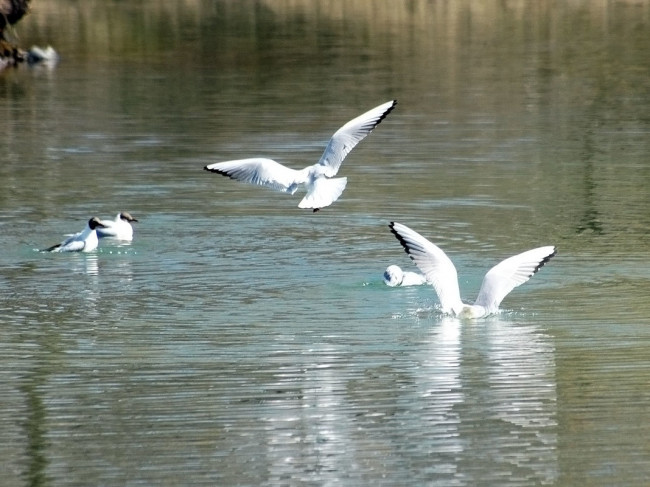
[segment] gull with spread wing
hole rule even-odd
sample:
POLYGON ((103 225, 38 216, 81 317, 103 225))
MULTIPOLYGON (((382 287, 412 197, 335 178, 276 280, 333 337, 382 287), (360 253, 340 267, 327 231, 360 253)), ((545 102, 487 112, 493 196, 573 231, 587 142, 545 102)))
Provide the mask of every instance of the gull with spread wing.
POLYGON ((556 254, 556 248, 552 246, 544 246, 527 251, 504 260, 489 270, 484 278, 477 298, 473 305, 465 304, 461 301, 456 268, 453 263, 441 249, 407 226, 391 221, 389 227, 409 256, 423 273, 436 292, 443 312, 457 316, 471 318, 479 318, 496 313, 502 300, 516 287, 524 283, 556 254))
POLYGON ((264 186, 291 194, 295 193, 299 186, 303 185, 307 193, 297 206, 315 211, 330 205, 338 199, 346 187, 347 178, 334 178, 346 156, 362 140, 392 111, 397 102, 393 100, 374 108, 350 121, 335 132, 318 162, 301 170, 295 170, 267 158, 253 158, 229 161, 211 164, 204 167, 205 170, 217 173, 242 182, 264 186))

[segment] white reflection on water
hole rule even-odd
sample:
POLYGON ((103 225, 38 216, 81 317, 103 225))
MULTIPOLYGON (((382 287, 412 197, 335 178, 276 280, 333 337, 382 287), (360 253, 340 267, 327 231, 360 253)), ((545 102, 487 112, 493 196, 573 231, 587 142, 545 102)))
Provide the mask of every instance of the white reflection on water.
POLYGON ((422 349, 427 354, 422 360, 422 367, 416 369, 420 372, 417 383, 420 395, 429 401, 434 413, 428 426, 431 435, 443 439, 446 443, 444 451, 448 453, 453 452, 462 452, 464 448, 458 430, 458 425, 461 419, 454 407, 465 400, 461 378, 462 347, 461 342, 461 321, 451 317, 444 317, 432 331, 422 349))
MULTIPOLYGON (((327 337, 307 348, 288 336, 283 338, 283 348, 263 359, 266 380, 245 386, 246 400, 228 421, 234 444, 248 443, 247 450, 261 461, 269 480, 296 479, 338 482, 345 478, 364 478, 362 472, 372 478, 409 472, 417 479, 437 482, 441 485, 475 485, 478 480, 497 483, 504 478, 522 479, 521 485, 551 483, 558 479, 556 385, 554 347, 549 337, 537 326, 501 317, 479 322, 467 322, 445 316, 439 322, 424 326, 429 329, 419 342, 409 342, 403 347, 394 343, 384 351, 371 345, 337 343, 337 337, 327 337), (249 421, 260 422, 255 439, 249 421)), ((231 455, 229 460, 235 465, 242 460, 238 455, 231 455)))
MULTIPOLYGON (((75 266, 73 268, 73 272, 83 272, 90 276, 97 276, 99 271, 97 253, 92 254, 88 254, 81 257, 85 257, 82 262, 77 261, 75 266)), ((94 282, 96 283, 96 279, 94 282)))
POLYGON ((497 480, 504 477, 521 476, 535 483, 556 481, 558 474, 557 443, 557 398, 555 372, 554 348, 548 336, 541 332, 537 326, 521 324, 497 317, 480 322, 462 322, 454 318, 445 317, 431 332, 425 357, 419 370, 418 385, 421 395, 430 401, 429 407, 433 412, 426 427, 431 436, 439 438, 440 445, 436 449, 447 462, 448 469, 464 476, 497 480))
POLYGON ((292 359, 293 363, 280 365, 275 371, 276 380, 270 383, 266 394, 276 395, 277 399, 267 401, 268 405, 262 408, 263 420, 266 425, 264 444, 270 479, 279 481, 286 477, 307 479, 325 476, 333 481, 340 478, 341 473, 350 470, 350 458, 344 454, 346 446, 355 444, 349 433, 354 430, 353 417, 350 412, 346 391, 345 352, 339 346, 330 344, 315 344, 314 348, 303 351, 292 359))

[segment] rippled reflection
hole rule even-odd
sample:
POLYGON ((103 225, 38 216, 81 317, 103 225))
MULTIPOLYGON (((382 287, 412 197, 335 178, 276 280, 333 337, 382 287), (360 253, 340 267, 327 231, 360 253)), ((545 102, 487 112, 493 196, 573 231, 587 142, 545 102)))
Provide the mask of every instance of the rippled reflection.
POLYGON ((462 322, 454 318, 444 318, 432 332, 428 341, 427 356, 418 376, 421 394, 431 402, 431 409, 436 413, 426 428, 432 436, 439 438, 440 445, 435 450, 447 453, 447 466, 460 476, 468 476, 476 481, 496 481, 503 477, 522 477, 533 483, 555 481, 558 475, 555 360, 553 342, 537 327, 495 317, 483 323, 462 322))

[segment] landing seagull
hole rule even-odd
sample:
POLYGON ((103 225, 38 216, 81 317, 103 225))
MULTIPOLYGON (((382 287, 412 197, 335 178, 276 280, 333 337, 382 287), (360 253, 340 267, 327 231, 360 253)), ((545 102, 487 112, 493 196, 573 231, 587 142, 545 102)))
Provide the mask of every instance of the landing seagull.
POLYGON ((99 239, 109 237, 121 240, 132 240, 133 236, 133 230, 131 222, 137 222, 139 221, 127 212, 121 212, 116 216, 115 220, 102 220, 103 227, 98 227, 96 231, 99 239))
POLYGON ((71 236, 62 242, 46 249, 44 251, 55 252, 89 252, 96 249, 98 245, 98 241, 96 229, 104 226, 102 222, 96 217, 92 217, 87 223, 85 227, 82 231, 71 236))
POLYGON ((389 265, 386 269, 383 275, 383 279, 386 285, 391 287, 421 285, 426 283, 426 277, 419 273, 404 271, 397 265, 389 265))
POLYGON ((322 208, 330 205, 340 197, 347 184, 347 178, 334 178, 347 154, 376 127, 393 109, 397 102, 393 100, 370 110, 347 123, 334 133, 318 163, 299 170, 294 170, 268 158, 252 158, 222 162, 204 166, 205 170, 217 173, 242 182, 264 186, 291 194, 294 194, 300 185, 304 185, 307 193, 297 207, 311 209, 315 212, 322 208))
POLYGON ((500 303, 514 288, 524 283, 556 254, 556 246, 545 246, 527 251, 504 260, 488 271, 483 280, 477 299, 473 305, 465 304, 461 301, 456 270, 452 262, 441 249, 416 232, 404 225, 391 221, 389 228, 404 248, 406 252, 424 274, 437 293, 443 312, 466 318, 480 318, 497 312, 500 303))

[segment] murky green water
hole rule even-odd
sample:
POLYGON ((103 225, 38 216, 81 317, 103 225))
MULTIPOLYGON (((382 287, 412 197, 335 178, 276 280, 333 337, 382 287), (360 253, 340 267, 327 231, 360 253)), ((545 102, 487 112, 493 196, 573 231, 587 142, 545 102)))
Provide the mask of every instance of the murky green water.
POLYGON ((0 466, 3 486, 36 485, 647 485, 650 480, 650 261, 650 163, 650 5, 646 2, 337 2, 73 2, 39 1, 15 31, 22 45, 51 43, 62 55, 55 69, 21 68, 0 74, 0 110, 3 139, 0 163, 0 466), (458 267, 463 298, 473 300, 485 270, 503 258, 539 245, 556 244, 560 252, 539 274, 504 300, 502 314, 473 324, 441 316, 430 287, 387 289, 380 277, 391 262, 415 270, 386 225, 393 219, 409 225, 446 249, 458 267), (393 113, 349 155, 339 173, 350 181, 340 201, 316 214, 298 210, 298 198, 236 183, 201 170, 206 163, 255 156, 273 157, 297 169, 316 161, 331 134, 352 117, 395 97, 399 104, 393 113), (80 228, 90 216, 111 217, 123 209, 139 218, 132 244, 106 243, 90 255, 56 255, 37 252, 80 228))

